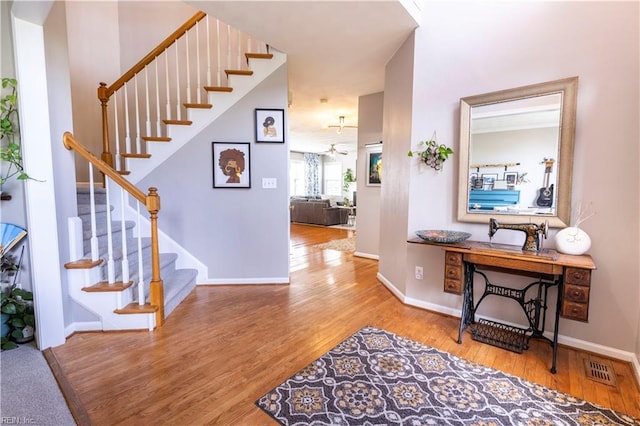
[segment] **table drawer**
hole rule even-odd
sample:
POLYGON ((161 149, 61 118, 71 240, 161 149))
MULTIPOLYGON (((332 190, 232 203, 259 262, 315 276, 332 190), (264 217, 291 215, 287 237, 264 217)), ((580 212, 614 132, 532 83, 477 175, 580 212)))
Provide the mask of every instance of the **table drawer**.
POLYGON ((456 266, 448 265, 449 264, 445 265, 445 279, 449 279, 460 280, 462 276, 462 269, 460 266, 456 266))
POLYGON ((454 252, 446 252, 445 255, 445 264, 457 266, 461 266, 462 264, 462 253, 454 252))
POLYGON ((567 301, 563 301, 561 313, 562 317, 574 320, 582 321, 587 322, 588 318, 588 304, 576 303, 571 302, 567 301))
POLYGON ((564 289, 564 300, 568 302, 583 303, 588 303, 589 299, 589 291, 590 291, 589 287, 572 285, 566 285, 564 289))
POLYGON ((462 294, 463 288, 463 283, 462 279, 464 275, 463 268, 462 253, 446 251, 445 254, 445 270, 444 291, 449 293, 458 294, 462 294))
POLYGON ((462 282, 459 280, 449 279, 445 279, 444 282, 444 291, 449 293, 458 294, 462 294, 462 282))
POLYGON ((585 286, 590 286, 590 279, 591 271, 588 269, 582 269, 567 267, 565 270, 565 283, 570 284, 585 286))

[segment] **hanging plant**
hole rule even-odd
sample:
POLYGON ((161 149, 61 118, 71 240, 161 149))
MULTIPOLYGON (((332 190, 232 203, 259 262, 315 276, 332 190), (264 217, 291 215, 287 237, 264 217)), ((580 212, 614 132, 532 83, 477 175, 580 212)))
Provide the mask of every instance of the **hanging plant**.
POLYGON ((444 161, 446 161, 450 155, 454 153, 453 149, 443 144, 438 144, 436 140, 436 132, 434 131, 432 138, 429 140, 419 142, 417 151, 409 151, 407 156, 411 157, 416 156, 427 165, 437 170, 441 170, 443 166, 444 161))

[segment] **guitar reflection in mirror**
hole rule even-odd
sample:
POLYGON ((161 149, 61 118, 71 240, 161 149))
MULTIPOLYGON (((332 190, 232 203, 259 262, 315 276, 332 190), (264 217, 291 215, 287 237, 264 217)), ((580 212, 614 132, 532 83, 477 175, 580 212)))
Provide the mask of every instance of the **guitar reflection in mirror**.
POLYGON ((554 164, 556 160, 544 158, 543 162, 545 167, 543 186, 539 189, 539 193, 536 201, 536 205, 540 207, 551 207, 553 203, 554 184, 549 184, 550 179, 550 175, 552 171, 553 164, 554 164))

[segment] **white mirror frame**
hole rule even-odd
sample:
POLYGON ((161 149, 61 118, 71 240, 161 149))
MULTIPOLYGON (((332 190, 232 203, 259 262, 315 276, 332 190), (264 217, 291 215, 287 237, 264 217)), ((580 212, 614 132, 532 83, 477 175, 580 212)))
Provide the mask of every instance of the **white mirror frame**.
POLYGON ((535 223, 547 220, 550 227, 565 227, 570 225, 571 211, 572 172, 576 117, 578 76, 563 79, 467 97, 460 99, 460 137, 459 160, 458 220, 464 222, 489 223, 489 218, 495 218, 505 223, 535 223), (555 216, 541 215, 507 214, 497 212, 481 213, 469 212, 468 202, 469 198, 470 162, 469 158, 471 135, 471 107, 546 95, 561 92, 562 98, 560 131, 557 167, 557 207, 555 216))

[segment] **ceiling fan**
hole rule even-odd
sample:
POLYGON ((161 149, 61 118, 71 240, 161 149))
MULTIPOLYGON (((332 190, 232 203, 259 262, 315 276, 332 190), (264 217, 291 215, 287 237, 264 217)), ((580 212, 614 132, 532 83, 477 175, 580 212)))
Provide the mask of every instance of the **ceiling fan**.
POLYGON ((335 146, 335 144, 331 144, 329 150, 326 151, 321 154, 323 154, 331 156, 335 156, 337 154, 343 155, 347 155, 349 153, 347 152, 338 150, 335 146))
POLYGON ((333 128, 337 128, 337 134, 341 134, 344 128, 357 128, 357 126, 351 125, 345 125, 345 116, 339 116, 339 124, 337 125, 329 125, 326 127, 333 128))

